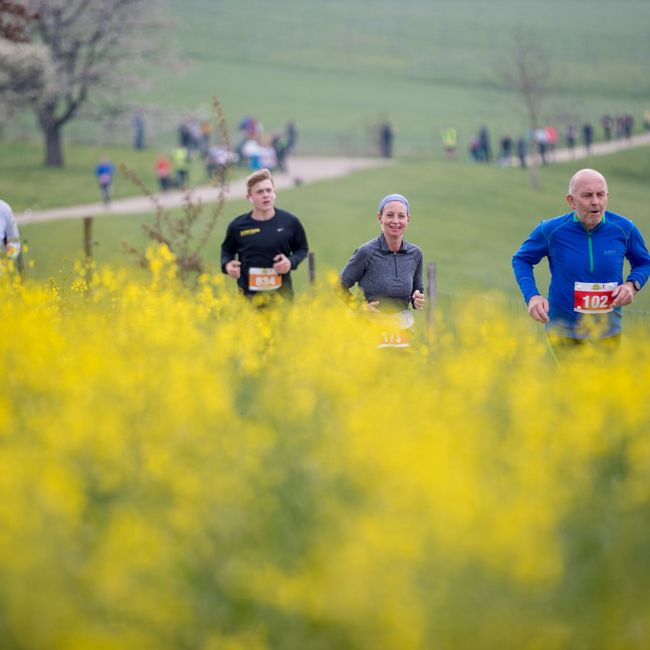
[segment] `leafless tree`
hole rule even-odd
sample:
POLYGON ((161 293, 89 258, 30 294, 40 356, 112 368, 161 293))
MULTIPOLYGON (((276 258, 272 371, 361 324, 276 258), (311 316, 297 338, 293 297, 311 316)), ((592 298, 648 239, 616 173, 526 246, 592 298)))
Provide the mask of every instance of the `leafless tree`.
MULTIPOLYGON (((497 63, 497 71, 501 79, 522 101, 521 107, 533 136, 542 124, 541 120, 543 103, 552 85, 552 66, 548 52, 535 38, 531 33, 522 28, 518 28, 513 32, 511 46, 505 50, 497 63)), ((531 183, 534 188, 539 188, 539 178, 536 159, 537 147, 535 136, 531 140, 533 148, 529 166, 531 183)))
POLYGON ((123 103, 122 91, 128 87, 142 83, 141 63, 155 53, 155 40, 151 32, 162 23, 160 17, 164 9, 163 0, 24 0, 26 8, 39 16, 32 29, 32 41, 40 43, 47 48, 53 67, 53 83, 40 99, 36 108, 38 122, 44 138, 46 166, 62 166, 64 161, 62 139, 62 127, 91 105, 107 108, 123 103))
MULTIPOLYGON (((152 242, 166 245, 174 255, 180 279, 189 286, 206 268, 203 252, 223 210, 228 187, 226 168, 220 168, 215 171, 212 181, 218 192, 217 200, 210 209, 207 220, 202 218, 205 205, 194 198, 191 189, 186 190, 183 210, 180 215, 174 214, 164 208, 159 198, 150 191, 139 177, 122 162, 119 167, 123 175, 151 200, 154 210, 155 218, 153 224, 143 224, 143 229, 152 242)), ((220 138, 227 151, 231 150, 228 127, 220 101, 213 96, 212 105, 220 138)), ((123 250, 135 256, 138 264, 145 269, 149 264, 146 250, 123 242, 123 250)))

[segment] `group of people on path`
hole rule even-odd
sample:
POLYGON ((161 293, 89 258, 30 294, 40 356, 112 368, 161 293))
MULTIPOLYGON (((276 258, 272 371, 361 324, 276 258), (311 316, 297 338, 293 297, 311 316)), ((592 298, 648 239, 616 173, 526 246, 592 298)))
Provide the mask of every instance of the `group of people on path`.
MULTIPOLYGON (((588 342, 617 343, 621 333, 621 307, 631 303, 650 277, 650 255, 640 231, 632 221, 607 209, 608 189, 606 180, 600 172, 587 168, 577 171, 570 180, 566 200, 570 211, 540 223, 513 256, 512 263, 515 277, 532 318, 545 324, 549 342, 556 355, 588 342), (535 282, 534 268, 544 257, 549 260, 551 279, 548 299, 542 295, 535 282), (631 270, 626 279, 622 278, 626 258, 631 270)), ((304 229, 295 215, 275 207, 276 194, 273 178, 269 170, 262 168, 247 178, 247 197, 253 209, 229 223, 221 249, 221 270, 235 280, 244 296, 266 305, 277 295, 292 299, 291 273, 308 255, 308 243, 304 229)), ((357 284, 363 293, 367 312, 392 316, 392 329, 383 340, 381 347, 405 347, 414 320, 411 309, 420 310, 426 305, 422 277, 423 257, 421 249, 404 238, 411 218, 410 203, 404 195, 393 193, 380 200, 376 216, 380 229, 379 235, 357 248, 341 272, 339 279, 342 295, 351 300, 350 289, 357 284)))
MULTIPOLYGON (((510 166, 516 164, 523 168, 527 167, 531 156, 537 156, 539 163, 545 165, 552 161, 554 152, 563 138, 565 147, 571 152, 575 152, 577 145, 581 142, 589 155, 592 151, 592 147, 596 138, 596 131, 593 124, 588 120, 581 123, 568 120, 562 130, 551 124, 529 129, 522 135, 515 137, 510 133, 505 133, 498 138, 497 151, 493 153, 489 131, 485 125, 481 126, 476 134, 469 139, 468 150, 471 159, 479 163, 497 162, 502 166, 510 166)), ((603 141, 611 141, 615 139, 631 139, 636 119, 631 113, 622 113, 615 115, 605 113, 600 117, 603 141)), ((440 140, 447 159, 456 158, 458 146, 458 131, 452 126, 446 126, 440 130, 440 140)), ((645 112, 643 120, 643 130, 650 130, 650 112, 645 112)))

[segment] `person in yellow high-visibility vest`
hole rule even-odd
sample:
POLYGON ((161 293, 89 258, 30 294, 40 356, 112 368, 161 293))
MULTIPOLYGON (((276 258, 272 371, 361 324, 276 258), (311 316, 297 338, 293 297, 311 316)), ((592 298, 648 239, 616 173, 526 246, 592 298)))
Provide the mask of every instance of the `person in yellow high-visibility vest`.
POLYGON ((456 157, 457 143, 457 130, 453 127, 449 126, 441 129, 441 137, 444 150, 448 159, 452 159, 456 157))

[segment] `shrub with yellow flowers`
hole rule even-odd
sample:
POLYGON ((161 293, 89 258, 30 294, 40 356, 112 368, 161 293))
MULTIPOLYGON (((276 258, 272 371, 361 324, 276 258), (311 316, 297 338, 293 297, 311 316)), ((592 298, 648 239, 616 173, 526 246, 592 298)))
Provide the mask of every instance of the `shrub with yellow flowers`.
POLYGON ((221 277, 203 273, 191 291, 176 279, 173 256, 163 247, 149 250, 150 277, 136 281, 123 271, 79 266, 80 279, 66 287, 16 282, 9 271, 0 275, 2 345, 0 382, 0 644, 2 648, 129 649, 466 649, 645 648, 650 644, 647 543, 650 532, 650 346, 644 329, 629 326, 619 350, 606 355, 587 348, 557 367, 537 330, 525 319, 504 315, 498 301, 468 301, 439 314, 432 329, 418 316, 414 345, 407 349, 378 349, 376 323, 336 298, 331 279, 290 303, 260 310, 233 293, 221 277))

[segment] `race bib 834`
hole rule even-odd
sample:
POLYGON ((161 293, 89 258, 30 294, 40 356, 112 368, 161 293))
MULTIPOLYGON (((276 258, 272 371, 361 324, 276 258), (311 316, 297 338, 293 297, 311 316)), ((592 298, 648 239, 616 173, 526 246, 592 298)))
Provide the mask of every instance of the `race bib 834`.
POLYGON ((249 291, 268 291, 277 290, 282 284, 282 276, 276 273, 276 271, 272 268, 267 268, 251 267, 249 270, 249 291))

